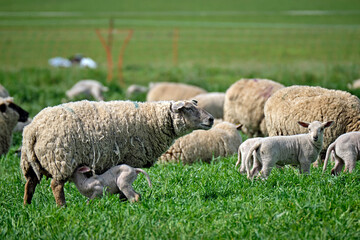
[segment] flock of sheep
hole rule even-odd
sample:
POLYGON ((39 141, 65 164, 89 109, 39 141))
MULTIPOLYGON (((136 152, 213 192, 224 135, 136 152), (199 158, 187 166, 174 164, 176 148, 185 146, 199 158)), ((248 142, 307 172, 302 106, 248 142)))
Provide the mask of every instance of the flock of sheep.
MULTIPOLYGON (((138 201, 140 196, 131 186, 138 173, 146 174, 150 187, 152 183, 147 173, 141 169, 153 166, 155 162, 181 162, 185 164, 191 164, 197 161, 210 162, 217 157, 229 156, 238 153, 237 168, 240 164, 239 171, 252 179, 256 176, 266 179, 274 166, 282 166, 287 165, 298 166, 301 173, 309 173, 311 164, 325 157, 323 172, 325 171, 330 154, 335 162, 332 174, 339 174, 345 165, 345 171, 353 172, 360 151, 360 119, 360 102, 359 98, 344 91, 306 86, 294 86, 286 87, 274 81, 265 79, 241 79, 229 87, 226 93, 214 92, 210 93, 199 87, 178 83, 151 83, 148 87, 133 85, 129 87, 127 93, 128 97, 140 92, 147 92, 146 102, 123 101, 103 101, 102 92, 109 90, 98 82, 93 80, 84 80, 77 83, 66 94, 70 99, 81 93, 92 95, 97 101, 77 101, 46 108, 39 112, 24 129, 20 164, 26 181, 24 197, 24 204, 30 204, 36 187, 44 175, 51 178, 51 186, 57 205, 61 206, 66 205, 64 190, 64 184, 68 181, 74 182, 80 193, 90 199, 101 196, 104 192, 120 194, 120 199, 126 198, 130 201, 138 201), (239 130, 250 138, 243 142, 239 130)), ((18 122, 25 122, 28 118, 28 113, 15 104, 4 87, 0 85, 0 125, 2 129, 0 136, 0 154, 6 154, 10 147, 12 132, 18 122)))

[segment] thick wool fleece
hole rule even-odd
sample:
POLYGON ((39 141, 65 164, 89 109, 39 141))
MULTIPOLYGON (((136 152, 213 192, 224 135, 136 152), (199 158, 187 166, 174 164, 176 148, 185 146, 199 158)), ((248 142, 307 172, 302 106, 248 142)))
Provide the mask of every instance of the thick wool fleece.
POLYGON ((250 137, 263 136, 268 136, 264 119, 264 106, 269 97, 278 90, 284 87, 282 84, 266 79, 241 79, 232 85, 226 92, 224 107, 224 120, 236 124, 242 124, 242 131, 250 137))
POLYGON ((331 90, 319 87, 301 86, 290 86, 282 89, 273 94, 266 103, 264 108, 266 124, 267 129, 270 136, 285 135, 291 135, 305 133, 307 130, 299 126, 297 122, 302 121, 310 122, 315 121, 328 121, 332 120, 336 123, 324 133, 322 156, 331 142, 335 141, 337 137, 346 132, 356 131, 360 131, 360 102, 359 98, 347 92, 338 90, 331 90))
POLYGON ((190 100, 194 99, 198 101, 198 106, 203 109, 210 113, 214 118, 219 119, 223 119, 223 113, 225 97, 225 93, 217 92, 212 92, 208 93, 204 93, 197 95, 191 99, 188 100, 190 100))
POLYGON ((232 155, 236 153, 242 141, 242 139, 235 125, 227 122, 223 122, 218 124, 209 130, 197 130, 178 139, 174 143, 159 159, 160 162, 181 162, 185 164, 191 164, 200 160, 204 162, 210 163, 213 157, 226 156, 232 155))
POLYGON ((7 107, 5 112, 0 112, 0 155, 5 154, 7 153, 11 145, 12 135, 13 130, 15 127, 17 123, 19 118, 19 114, 14 110, 8 106, 12 102, 12 98, 1 98, 0 96, 0 105, 5 104, 7 107))
POLYGON ((147 101, 173 100, 177 101, 178 100, 185 100, 190 99, 197 95, 202 93, 206 93, 206 90, 203 89, 199 87, 181 83, 161 82, 157 83, 156 83, 151 86, 149 91, 147 95, 147 101))
POLYGON ((170 146, 174 139, 185 134, 188 129, 182 118, 177 120, 175 115, 171 110, 171 102, 142 103, 127 101, 98 102, 80 101, 46 108, 35 116, 31 124, 24 128, 21 165, 25 179, 31 166, 40 180, 42 174, 58 180, 67 180, 78 166, 85 165, 95 170, 96 174, 100 174, 113 166, 120 164, 127 164, 133 167, 151 167, 159 156, 170 146))

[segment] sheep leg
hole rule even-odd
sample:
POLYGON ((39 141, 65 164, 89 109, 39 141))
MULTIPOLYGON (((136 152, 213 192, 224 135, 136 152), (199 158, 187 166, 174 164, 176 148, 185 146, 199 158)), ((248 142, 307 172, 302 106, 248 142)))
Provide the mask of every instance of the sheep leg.
POLYGON ((64 192, 64 187, 65 181, 58 181, 54 179, 52 179, 51 184, 52 191, 55 198, 56 204, 59 206, 65 206, 66 204, 64 192))
POLYGON ((249 179, 253 179, 253 177, 259 173, 262 168, 262 164, 255 158, 253 158, 254 164, 253 162, 253 167, 250 172, 250 176, 248 176, 249 179))
POLYGON ((271 171, 274 166, 273 166, 270 164, 263 164, 263 166, 260 172, 261 179, 266 180, 270 174, 271 171))
POLYGON ((25 185, 24 198, 24 205, 29 204, 31 204, 32 198, 35 191, 35 189, 37 185, 40 182, 34 172, 31 173, 34 173, 29 175, 31 176, 28 176, 27 181, 25 185))
POLYGON ((310 173, 310 169, 311 163, 306 162, 302 162, 300 165, 300 166, 299 170, 301 174, 308 174, 310 173))
POLYGON ((334 175, 338 175, 341 171, 344 165, 344 163, 343 159, 339 158, 338 156, 334 155, 335 157, 335 165, 333 169, 331 170, 331 174, 334 175))
POLYGON ((351 153, 353 152, 348 152, 347 154, 342 157, 342 158, 344 162, 345 166, 344 172, 347 172, 347 170, 350 174, 355 168, 356 164, 357 154, 351 153))
POLYGON ((136 202, 140 200, 140 194, 136 193, 132 187, 132 184, 135 180, 137 176, 136 172, 134 171, 126 171, 128 172, 124 172, 118 177, 117 181, 117 185, 122 193, 123 193, 130 202, 136 202))

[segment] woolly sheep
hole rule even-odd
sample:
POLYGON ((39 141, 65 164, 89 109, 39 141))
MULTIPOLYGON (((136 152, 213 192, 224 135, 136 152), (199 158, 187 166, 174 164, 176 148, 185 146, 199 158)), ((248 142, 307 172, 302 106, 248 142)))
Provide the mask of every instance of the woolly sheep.
POLYGON ((5 87, 0 84, 0 97, 2 98, 6 98, 11 96, 9 94, 5 87))
POLYGON ((197 95, 202 93, 206 93, 207 91, 199 87, 181 83, 163 82, 160 82, 156 83, 150 84, 149 89, 147 96, 147 101, 151 101, 172 100, 176 101, 179 100, 183 100, 190 99, 197 95))
POLYGON ((216 125, 208 131, 202 130, 197 130, 176 140, 172 146, 159 158, 159 162, 181 162, 185 164, 191 164, 199 160, 210 163, 213 157, 227 156, 235 154, 242 140, 236 126, 227 122, 223 122, 216 125))
POLYGON ((83 166, 78 168, 74 173, 71 178, 71 179, 75 184, 80 193, 90 199, 103 196, 104 192, 111 194, 115 194, 120 193, 119 198, 122 199, 124 195, 131 202, 136 202, 140 200, 140 194, 134 191, 132 184, 136 180, 138 173, 142 173, 146 176, 149 186, 152 187, 152 184, 149 175, 143 170, 139 168, 135 168, 128 166, 130 165, 122 164, 113 167, 108 170, 104 173, 100 175, 94 175, 88 178, 84 173, 91 172, 91 169, 87 166, 83 166))
POLYGON ((338 90, 331 90, 319 87, 301 86, 290 86, 282 89, 273 94, 266 103, 264 107, 266 127, 270 136, 303 134, 306 132, 294 123, 299 119, 309 122, 316 120, 322 120, 333 119, 335 122, 335 126, 325 132, 324 138, 323 149, 321 153, 321 158, 324 158, 326 150, 330 143, 334 142, 337 137, 344 133, 354 131, 360 130, 360 121, 358 121, 360 114, 360 102, 359 98, 347 92, 338 90))
POLYGON ((224 114, 223 113, 225 97, 225 93, 217 92, 211 92, 207 93, 203 93, 196 96, 192 98, 198 100, 198 106, 213 115, 213 117, 218 119, 222 119, 224 114))
POLYGON ((27 112, 14 103, 12 98, 0 98, 0 130, 1 128, 0 135, 0 155, 6 154, 8 151, 11 145, 12 136, 13 130, 19 121, 20 122, 24 122, 27 120, 28 114, 27 112))
POLYGON ((261 170, 261 177, 265 179, 268 177, 273 167, 276 165, 282 166, 287 165, 291 165, 295 166, 299 165, 299 169, 301 173, 310 173, 310 165, 318 158, 323 142, 324 129, 329 127, 335 122, 331 121, 323 122, 315 121, 311 123, 303 122, 299 121, 298 124, 303 127, 308 129, 309 133, 289 136, 276 136, 263 138, 257 141, 250 149, 246 158, 245 162, 248 178, 251 179, 261 170), (250 163, 255 151, 254 163, 252 168, 250 171, 250 163))
POLYGON ((108 91, 108 88, 104 86, 99 82, 95 80, 82 80, 78 82, 69 90, 65 92, 68 98, 72 99, 78 95, 83 94, 94 97, 97 101, 103 101, 104 99, 103 94, 101 93, 108 91))
POLYGON ((34 117, 32 123, 25 127, 23 134, 23 144, 21 158, 21 167, 26 180, 24 199, 24 204, 30 204, 36 186, 40 181, 43 175, 53 178, 51 182, 52 189, 57 205, 61 206, 66 204, 63 187, 65 183, 71 176, 77 167, 84 165, 89 166, 94 170, 96 174, 101 174, 113 166, 120 164, 126 164, 132 167, 151 167, 162 153, 166 151, 175 139, 195 129, 210 129, 213 123, 213 117, 205 111, 196 107, 195 102, 187 101, 168 101, 139 103, 141 102, 123 101, 98 102, 85 100, 60 105, 58 106, 45 108, 34 117))
POLYGON ((332 159, 335 160, 335 165, 331 172, 332 175, 336 175, 340 173, 345 164, 345 168, 344 172, 348 171, 351 173, 355 168, 356 162, 360 157, 360 132, 350 132, 340 135, 336 140, 336 141, 329 145, 327 150, 323 168, 323 172, 325 172, 327 165, 328 159, 331 152, 332 156, 332 159))
POLYGON ((246 169, 245 162, 247 156, 250 149, 260 138, 259 137, 257 138, 249 138, 240 145, 238 149, 238 160, 236 163, 235 167, 237 168, 240 163, 239 173, 244 174, 246 173, 246 169))
POLYGON ((268 98, 278 90, 284 87, 282 84, 266 79, 241 79, 232 85, 226 92, 224 106, 224 120, 236 124, 243 124, 242 131, 250 137, 267 136, 267 132, 264 117, 264 105, 268 98))

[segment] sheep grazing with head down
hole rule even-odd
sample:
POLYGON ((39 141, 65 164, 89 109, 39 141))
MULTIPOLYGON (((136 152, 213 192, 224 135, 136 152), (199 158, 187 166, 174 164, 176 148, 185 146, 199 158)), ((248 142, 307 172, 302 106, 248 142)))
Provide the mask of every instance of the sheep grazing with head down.
POLYGON ((18 122, 26 122, 28 117, 28 112, 27 112, 14 103, 12 98, 0 98, 0 130, 1 128, 0 135, 0 155, 6 154, 8 151, 11 145, 12 135, 14 129, 18 122))
POLYGON ((242 131, 250 137, 267 136, 267 132, 264 117, 264 105, 268 98, 278 90, 284 87, 282 84, 266 79, 241 79, 232 85, 226 92, 224 106, 224 120, 236 124, 243 124, 242 131))
POLYGON ((90 177, 85 176, 85 173, 92 171, 88 166, 82 166, 77 169, 71 177, 71 181, 73 181, 81 194, 91 199, 103 196, 104 192, 111 194, 120 194, 118 198, 122 199, 123 195, 131 202, 136 202, 140 200, 140 194, 134 191, 132 184, 136 179, 138 174, 142 173, 146 176, 149 186, 152 187, 152 184, 149 175, 143 170, 139 168, 134 168, 129 166, 125 164, 121 164, 113 167, 108 170, 104 173, 100 175, 94 175, 90 177))
POLYGON ((104 92, 108 91, 108 88, 104 86, 99 82, 95 80, 82 80, 78 82, 69 90, 65 92, 68 98, 72 99, 77 96, 81 94, 84 94, 88 96, 91 96, 98 101, 102 101, 104 100, 103 93, 104 92))
POLYGON ((101 174, 115 165, 126 164, 132 167, 151 167, 160 155, 168 149, 175 139, 196 129, 210 129, 214 120, 210 114, 196 106, 196 102, 188 101, 177 101, 147 102, 143 103, 127 101, 92 102, 84 100, 79 102, 74 102, 44 109, 34 117, 32 123, 25 127, 23 134, 23 143, 21 159, 21 167, 26 180, 24 199, 24 204, 30 204, 36 186, 40 181, 43 175, 53 178, 51 182, 51 187, 57 204, 61 206, 66 204, 64 193, 64 185, 79 166, 87 165, 97 174, 101 174))
POLYGON ((207 131, 203 130, 197 130, 176 140, 172 146, 159 158, 159 162, 181 162, 185 164, 191 164, 198 161, 210 163, 213 158, 222 156, 223 157, 232 155, 236 153, 238 148, 241 143, 242 139, 236 126, 227 122, 222 122, 215 125, 214 127, 207 131))

